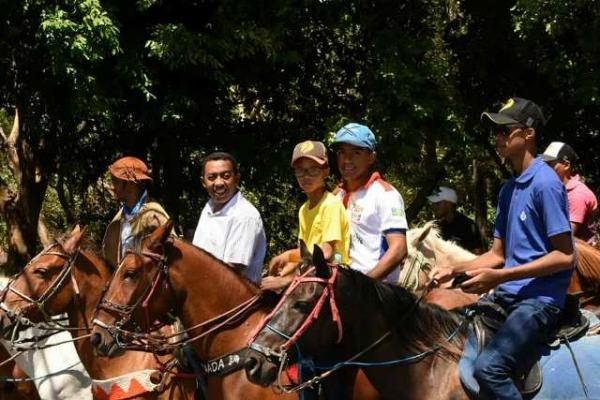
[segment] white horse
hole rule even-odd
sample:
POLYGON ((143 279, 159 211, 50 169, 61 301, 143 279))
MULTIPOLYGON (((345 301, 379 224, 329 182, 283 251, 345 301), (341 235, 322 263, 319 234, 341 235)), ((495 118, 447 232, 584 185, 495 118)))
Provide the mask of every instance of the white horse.
MULTIPOLYGON (((93 399, 91 389, 92 381, 80 360, 73 343, 71 334, 65 330, 37 342, 41 346, 51 345, 57 343, 66 342, 39 350, 28 351, 16 357, 15 361, 30 378, 35 386, 41 399, 50 399, 55 400, 68 399, 89 400, 93 399)), ((18 338, 26 338, 36 336, 44 336, 45 331, 31 328, 21 332, 18 338)), ((16 354, 9 342, 0 339, 1 343, 11 355, 16 354)), ((0 289, 6 285, 5 281, 0 283, 0 289)))
POLYGON ((454 242, 442 239, 434 221, 431 221, 418 228, 410 229, 407 233, 407 245, 408 253, 403 264, 398 283, 399 285, 416 293, 420 293, 423 290, 429 279, 429 275, 435 266, 440 265, 450 265, 455 263, 469 261, 477 257, 476 255, 461 247, 454 242))

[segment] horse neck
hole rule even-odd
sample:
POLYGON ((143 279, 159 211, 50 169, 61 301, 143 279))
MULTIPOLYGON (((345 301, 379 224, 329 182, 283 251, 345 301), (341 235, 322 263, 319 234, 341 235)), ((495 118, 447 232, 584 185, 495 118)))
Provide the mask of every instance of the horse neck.
MULTIPOLYGON (((180 252, 180 257, 176 257, 169 267, 169 277, 175 290, 177 299, 184 299, 176 308, 184 326, 189 328, 205 322, 231 310, 259 293, 259 289, 229 267, 206 252, 184 242, 177 240, 173 243, 176 250, 180 252)), ((266 309, 260 308, 253 311, 244 312, 236 321, 240 321, 229 328, 217 329, 215 334, 209 337, 214 338, 219 337, 219 340, 198 340, 193 343, 202 358, 207 359, 226 352, 237 350, 245 345, 245 340, 250 334, 253 328, 266 313, 266 309)), ((192 337, 207 329, 201 328, 189 333, 192 337)))
POLYGON ((112 272, 107 264, 102 260, 94 256, 90 251, 81 250, 74 262, 72 272, 74 280, 78 286, 79 296, 75 292, 75 287, 73 293, 73 298, 67 311, 71 325, 86 330, 89 334, 94 313, 105 285, 109 282, 112 272))
MULTIPOLYGON (((337 356, 348 358, 365 349, 391 330, 389 337, 368 351, 361 357, 361 361, 372 363, 403 359, 422 353, 442 343, 435 340, 427 341, 414 348, 408 344, 418 339, 414 333, 420 321, 430 321, 442 320, 447 317, 447 311, 419 303, 415 304, 416 298, 408 294, 396 298, 401 305, 398 309, 397 318, 386 317, 382 311, 385 302, 390 302, 394 299, 385 297, 371 299, 373 292, 361 291, 360 286, 350 286, 342 287, 335 292, 345 332, 341 345, 345 353, 337 356)), ((417 362, 410 362, 383 368, 364 368, 365 373, 384 398, 412 399, 453 398, 450 394, 461 393, 460 384, 454 376, 457 369, 457 359, 452 357, 438 357, 436 352, 436 356, 428 356, 417 362), (427 391, 433 388, 439 392, 439 382, 448 382, 445 394, 440 397, 427 391)), ((458 342, 462 346, 463 337, 459 335, 458 342)), ((432 329, 438 329, 432 325, 432 329)))
POLYGON ((449 265, 469 261, 477 257, 476 255, 456 245, 449 242, 445 242, 442 238, 437 237, 432 239, 428 238, 426 245, 435 253, 435 260, 437 265, 449 265))

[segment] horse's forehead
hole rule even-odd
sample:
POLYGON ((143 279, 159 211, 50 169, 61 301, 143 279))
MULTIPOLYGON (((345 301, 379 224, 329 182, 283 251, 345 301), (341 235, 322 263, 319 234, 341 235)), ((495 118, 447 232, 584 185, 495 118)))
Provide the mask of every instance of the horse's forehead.
POLYGON ((26 272, 32 272, 38 267, 42 266, 48 268, 56 268, 61 269, 65 264, 65 260, 57 255, 49 254, 43 254, 34 259, 27 265, 26 272))
POLYGON ((130 267, 140 267, 147 263, 152 264, 152 260, 148 257, 145 257, 140 253, 136 251, 128 251, 124 258, 123 257, 122 262, 123 266, 130 267))
POLYGON ((428 233, 424 238, 421 237, 423 233, 425 228, 414 228, 416 229, 412 229, 407 232, 407 239, 408 245, 414 248, 415 248, 421 244, 427 242, 432 235, 431 234, 431 229, 428 233))

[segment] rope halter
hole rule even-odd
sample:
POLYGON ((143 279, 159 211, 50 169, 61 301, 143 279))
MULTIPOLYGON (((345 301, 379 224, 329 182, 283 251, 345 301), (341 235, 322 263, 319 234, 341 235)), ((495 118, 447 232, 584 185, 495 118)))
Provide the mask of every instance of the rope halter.
POLYGON ((275 359, 280 363, 284 363, 287 358, 287 351, 295 344, 316 319, 318 318, 328 297, 333 321, 337 324, 338 335, 336 343, 339 343, 343 337, 343 327, 339 311, 335 300, 334 285, 338 276, 338 265, 330 265, 332 273, 329 278, 322 278, 312 275, 316 269, 314 266, 309 268, 306 272, 296 277, 285 291, 280 300, 273 310, 269 313, 257 327, 253 334, 248 342, 249 347, 265 356, 268 359, 275 359), (279 311, 284 303, 299 286, 306 283, 318 283, 323 285, 324 287, 315 305, 296 332, 292 334, 285 333, 271 325, 270 322, 279 311), (275 333, 287 340, 280 347, 278 352, 254 342, 257 338, 265 329, 275 333))

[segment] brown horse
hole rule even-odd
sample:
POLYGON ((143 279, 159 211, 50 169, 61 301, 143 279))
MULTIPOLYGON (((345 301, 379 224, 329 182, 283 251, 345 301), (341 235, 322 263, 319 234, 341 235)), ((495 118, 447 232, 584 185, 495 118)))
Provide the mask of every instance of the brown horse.
MULTIPOLYGON (((452 242, 443 240, 433 223, 429 222, 422 227, 409 230, 407 236, 408 255, 403 267, 412 266, 413 275, 409 281, 411 286, 417 293, 423 290, 429 274, 436 265, 447 265, 473 260, 476 256, 452 242)), ((575 244, 577 259, 577 266, 573 273, 567 292, 579 297, 581 306, 600 316, 600 250, 576 238, 575 244)), ((436 304, 446 309, 458 308, 475 302, 480 296, 465 293, 457 289, 451 290, 431 290, 424 299, 429 303, 436 304)))
MULTIPOLYGON (((121 331, 114 326, 129 319, 145 329, 148 321, 160 320, 169 310, 178 315, 186 328, 198 327, 187 331, 190 337, 201 336, 191 343, 202 360, 215 360, 244 349, 252 332, 274 304, 268 293, 261 293, 258 287, 238 274, 226 264, 201 249, 179 240, 169 238, 172 222, 160 227, 140 242, 138 251, 127 254, 114 277, 98 309, 93 339, 100 354, 117 354, 117 343, 109 330, 121 331), (147 303, 147 319, 139 306, 134 309, 127 306, 147 303), (252 306, 240 308, 244 303, 252 306), (239 310, 234 315, 231 310, 239 310)), ((222 375, 208 374, 208 398, 237 400, 297 399, 297 395, 276 394, 272 389, 249 383, 242 368, 244 362, 237 364, 237 369, 222 375)), ((376 398, 371 388, 368 396, 362 392, 354 398, 376 398)), ((206 364, 213 365, 220 371, 219 362, 206 364)))
MULTIPOLYGON (((35 386, 30 382, 16 382, 8 381, 8 379, 26 379, 27 377, 24 371, 19 368, 14 361, 13 361, 0 366, 0 399, 7 400, 17 400, 21 399, 26 400, 32 400, 39 399, 35 386)), ((0 344, 0 363, 1 363, 11 357, 4 347, 0 344)))
POLYGON ((569 293, 578 297, 582 307, 591 311, 595 314, 600 317, 600 250, 577 238, 575 242, 577 259, 577 268, 572 277, 568 290, 569 293))
MULTIPOLYGON (((355 271, 327 264, 320 249, 316 246, 313 256, 302 254, 305 261, 300 276, 296 277, 272 313, 265 321, 251 342, 246 372, 250 380, 265 386, 275 383, 277 370, 288 362, 295 362, 299 354, 313 356, 316 363, 321 361, 317 358, 325 348, 337 354, 333 369, 357 365, 363 367, 368 377, 384 399, 437 400, 448 399, 465 400, 469 398, 459 379, 458 362, 466 336, 467 320, 461 314, 444 310, 437 306, 424 303, 406 289, 382 283, 355 271)), ((544 386, 533 398, 541 400, 575 398, 583 398, 583 390, 568 349, 562 346, 543 358, 544 386)), ((600 336, 584 336, 570 344, 581 368, 582 379, 586 382, 589 398, 600 398, 600 385, 597 379, 597 369, 600 364, 600 355, 597 350, 600 343, 600 336)), ((312 380, 324 379, 325 374, 312 380)))
MULTIPOLYGON (((103 289, 111 277, 111 270, 107 263, 89 251, 78 249, 83 233, 77 226, 63 245, 56 244, 46 249, 35 258, 30 263, 11 284, 11 290, 6 291, 3 301, 13 311, 21 311, 22 315, 33 321, 45 321, 44 316, 31 300, 38 300, 47 293, 51 293, 42 304, 46 315, 68 314, 70 327, 77 327, 81 334, 90 333, 93 314, 103 289), (65 280, 59 280, 63 275, 65 280)), ((75 341, 75 346, 82 362, 92 378, 97 381, 107 380, 144 370, 149 370, 120 385, 108 383, 104 387, 94 384, 94 397, 100 399, 118 395, 150 399, 189 399, 193 397, 194 383, 188 379, 181 380, 169 374, 161 375, 159 371, 162 365, 173 358, 169 356, 155 357, 148 353, 129 351, 113 359, 108 359, 95 356, 91 343, 88 339, 75 341), (153 385, 164 376, 165 382, 163 388, 157 388, 153 385)), ((6 313, 2 313, 4 328, 12 322, 6 313)))

